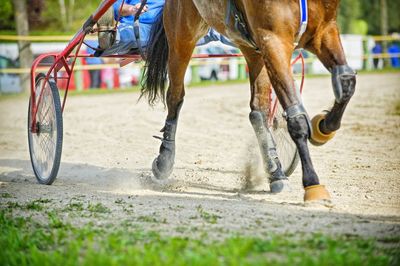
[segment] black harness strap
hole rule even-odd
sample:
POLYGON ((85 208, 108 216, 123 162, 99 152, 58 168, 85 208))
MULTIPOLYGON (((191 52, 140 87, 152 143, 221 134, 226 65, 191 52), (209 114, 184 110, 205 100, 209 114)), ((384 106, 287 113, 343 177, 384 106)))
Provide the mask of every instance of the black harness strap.
POLYGON ((226 19, 225 24, 229 26, 230 26, 231 17, 233 17, 234 21, 234 23, 233 27, 240 33, 243 40, 256 50, 258 52, 260 51, 251 35, 247 25, 247 23, 242 12, 241 12, 237 6, 235 1, 233 0, 228 0, 227 3, 226 19))
POLYGON ((143 48, 140 41, 140 31, 139 18, 146 4, 147 4, 147 0, 141 0, 141 4, 135 15, 134 20, 134 32, 136 40, 138 45, 138 49, 142 59, 146 59, 146 56, 143 48))

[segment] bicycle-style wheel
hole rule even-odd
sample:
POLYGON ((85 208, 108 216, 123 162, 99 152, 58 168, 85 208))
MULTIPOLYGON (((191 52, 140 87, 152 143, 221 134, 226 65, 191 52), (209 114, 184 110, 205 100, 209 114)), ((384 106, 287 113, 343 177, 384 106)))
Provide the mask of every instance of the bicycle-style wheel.
POLYGON ((63 127, 61 106, 59 93, 55 82, 47 79, 43 73, 36 75, 35 84, 36 106, 37 107, 36 120, 37 131, 32 133, 31 122, 32 116, 31 99, 29 103, 28 116, 28 138, 30 157, 34 173, 39 183, 49 185, 53 183, 57 175, 59 169, 62 150, 63 132, 63 127))
POLYGON ((270 128, 274 141, 275 141, 277 153, 281 163, 284 172, 286 176, 290 176, 293 173, 297 166, 299 161, 299 155, 297 151, 297 148, 293 140, 292 140, 288 131, 286 118, 285 120, 283 109, 278 102, 278 107, 274 117, 273 122, 270 128))

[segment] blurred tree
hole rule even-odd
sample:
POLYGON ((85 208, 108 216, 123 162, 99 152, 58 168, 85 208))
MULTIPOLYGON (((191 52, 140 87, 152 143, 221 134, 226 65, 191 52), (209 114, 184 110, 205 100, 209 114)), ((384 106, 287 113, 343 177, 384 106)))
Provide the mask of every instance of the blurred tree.
POLYGON ((29 24, 30 28, 37 28, 43 26, 43 19, 42 14, 44 7, 44 0, 32 0, 28 1, 29 8, 28 9, 29 24))
POLYGON ((13 9, 12 5, 11 0, 3 0, 1 1, 0 2, 0 30, 8 30, 13 29, 15 28, 13 9))
POLYGON ((388 33, 388 13, 387 0, 380 0, 380 22, 381 34, 383 35, 387 35, 388 33))
POLYGON ((400 32, 400 18, 399 14, 400 6, 400 0, 384 0, 387 12, 386 13, 387 18, 382 18, 381 13, 382 14, 386 14, 381 12, 382 1, 360 0, 341 0, 338 15, 338 23, 342 33, 367 34, 376 35, 380 35, 386 32, 390 33, 395 32, 400 32), (387 31, 382 32, 382 20, 387 22, 387 31))
POLYGON ((67 12, 65 4, 65 0, 58 0, 60 13, 61 22, 64 27, 64 29, 65 29, 69 28, 67 24, 67 12))
POLYGON ((365 20, 359 19, 352 21, 351 23, 349 32, 353 34, 363 35, 367 35, 368 33, 368 24, 365 20))
POLYGON ((46 23, 45 29, 49 30, 62 31, 67 32, 74 31, 81 27, 83 23, 88 17, 96 9, 100 2, 99 0, 87 0, 83 1, 67 0, 54 0, 50 1, 45 1, 45 8, 43 14, 43 18, 46 23))
MULTIPOLYGON (((387 0, 380 0, 380 22, 381 35, 388 35, 388 13, 387 0)), ((386 41, 384 41, 383 44, 383 52, 386 53, 387 53, 388 49, 388 45, 386 41)), ((384 59, 384 66, 387 66, 389 62, 388 58, 384 59)))
MULTIPOLYGON (((16 25, 17 32, 19 36, 29 36, 29 28, 27 11, 26 2, 22 0, 12 0, 16 25)), ((32 63, 33 57, 30 46, 30 41, 20 40, 18 43, 18 47, 20 67, 29 69, 32 63)), ((30 87, 30 77, 29 72, 21 74, 21 86, 24 91, 28 91, 30 87)))
MULTIPOLYGON (((18 0, 27 3, 30 30, 53 31, 58 32, 69 32, 77 30, 83 23, 91 13, 93 13, 100 3, 100 0, 87 0, 83 1, 69 0, 18 0)), ((16 30, 14 15, 12 5, 13 0, 0 0, 0 30, 16 30)))
POLYGON ((354 27, 354 23, 360 18, 360 1, 358 0, 341 0, 340 5, 340 7, 338 15, 338 20, 339 26, 341 30, 341 33, 353 33, 352 31, 352 27, 354 27))
MULTIPOLYGON (((367 21, 368 25, 368 34, 374 35, 378 35, 382 34, 381 23, 381 1, 360 0, 361 6, 361 18, 367 21)), ((400 32, 400 18, 399 14, 400 6, 400 0, 386 0, 387 12, 388 33, 396 32, 400 32)))
POLYGON ((389 33, 394 32, 400 32, 400 17, 399 13, 400 7, 400 1, 398 0, 387 0, 388 18, 388 29, 389 33))
POLYGON ((67 2, 64 0, 58 0, 60 15, 60 20, 63 30, 70 31, 72 28, 75 11, 75 0, 68 0, 67 2))
POLYGON ((75 8, 75 0, 69 0, 68 10, 69 10, 67 18, 67 23, 69 27, 68 30, 71 30, 72 28, 74 18, 75 10, 74 12, 75 8))

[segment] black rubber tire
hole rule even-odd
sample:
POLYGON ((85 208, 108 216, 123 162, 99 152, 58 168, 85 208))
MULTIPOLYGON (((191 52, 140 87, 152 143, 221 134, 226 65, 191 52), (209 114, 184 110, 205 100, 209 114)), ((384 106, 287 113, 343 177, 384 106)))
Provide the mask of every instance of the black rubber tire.
POLYGON ((294 142, 291 138, 287 128, 287 124, 286 120, 283 115, 283 109, 278 102, 278 109, 275 115, 274 122, 270 130, 273 136, 276 146, 278 156, 282 165, 282 168, 286 176, 289 177, 293 173, 297 166, 300 158, 298 153, 297 148, 294 142))
MULTIPOLYGON (((28 140, 31 162, 34 173, 37 179, 40 184, 51 185, 57 177, 61 159, 63 138, 63 125, 61 105, 59 93, 56 83, 54 81, 46 80, 46 77, 42 72, 35 77, 35 88, 37 97, 39 97, 40 85, 42 81, 49 84, 44 86, 44 97, 49 97, 48 107, 55 111, 51 115, 50 119, 52 119, 47 126, 51 129, 49 135, 54 133, 54 137, 48 136, 47 143, 54 139, 53 146, 55 147, 51 150, 46 147, 46 151, 43 151, 43 147, 36 144, 41 140, 43 145, 44 135, 48 133, 40 133, 40 128, 38 133, 32 133, 30 128, 31 120, 31 99, 29 100, 28 117, 28 140), (47 155, 51 155, 51 162, 44 160, 41 161, 35 156, 40 152, 47 155), (49 166, 50 163, 50 166, 44 173, 43 166, 49 166), (38 149, 42 148, 40 151, 38 149)), ((38 105, 37 121, 40 125, 40 108, 43 108, 43 100, 39 106, 38 105)), ((45 114, 45 118, 47 118, 48 110, 45 114)))

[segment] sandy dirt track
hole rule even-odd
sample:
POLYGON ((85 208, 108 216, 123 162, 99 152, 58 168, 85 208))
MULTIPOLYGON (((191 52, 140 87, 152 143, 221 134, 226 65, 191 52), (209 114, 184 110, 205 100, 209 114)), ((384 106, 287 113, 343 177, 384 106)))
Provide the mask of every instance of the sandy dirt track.
MULTIPOLYGON (((160 142, 151 136, 160 134, 166 112, 161 105, 151 109, 144 101, 137 103, 138 93, 69 97, 64 115, 64 142, 61 168, 57 179, 51 187, 37 184, 31 168, 27 144, 26 119, 28 99, 6 99, 0 101, 0 193, 9 195, 13 198, 0 198, 1 208, 5 208, 10 201, 24 203, 41 198, 52 199, 47 205, 48 209, 62 210, 73 201, 102 203, 112 211, 96 218, 95 222, 101 224, 113 224, 125 221, 170 234, 191 234, 195 228, 216 232, 215 236, 233 233, 257 235, 269 232, 318 232, 375 237, 400 236, 400 116, 393 114, 395 102, 400 100, 400 73, 389 74, 359 75, 356 93, 345 114, 341 129, 330 143, 321 147, 310 147, 314 165, 322 183, 326 185, 331 194, 335 205, 332 209, 304 207, 300 166, 290 177, 292 191, 274 195, 270 194, 266 179, 258 176, 258 185, 253 191, 243 191, 248 164, 258 162, 253 157, 257 148, 254 134, 248 119, 249 86, 245 84, 188 89, 177 132, 177 152, 175 169, 168 183, 163 185, 155 184, 151 181, 150 164, 157 154, 160 142), (154 217, 159 223, 147 223, 137 217, 154 217), (206 212, 216 218, 215 223, 203 218, 206 212)), ((310 116, 331 106, 333 98, 329 77, 306 79, 304 101, 310 116)), ((81 224, 94 219, 59 211, 63 218, 75 224, 81 224)), ((21 210, 15 213, 24 215, 27 211, 21 210)))

